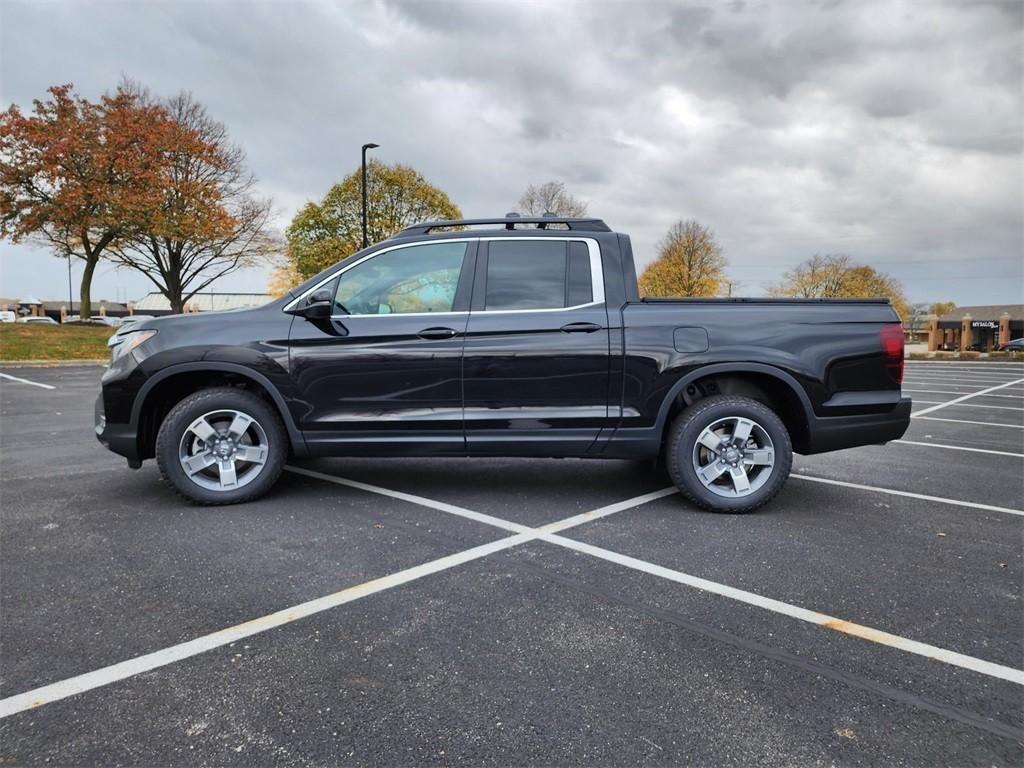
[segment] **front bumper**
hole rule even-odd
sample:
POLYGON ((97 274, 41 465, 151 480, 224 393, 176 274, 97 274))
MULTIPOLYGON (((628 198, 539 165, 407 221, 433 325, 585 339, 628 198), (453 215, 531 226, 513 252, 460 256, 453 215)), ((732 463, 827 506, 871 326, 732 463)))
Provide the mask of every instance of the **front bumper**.
POLYGON ((102 393, 97 397, 94 409, 94 429, 100 443, 113 452, 126 458, 132 466, 140 464, 136 431, 130 424, 112 424, 107 422, 104 410, 103 397, 102 393))
POLYGON ((807 455, 867 445, 884 443, 901 438, 908 428, 910 423, 912 400, 908 397, 902 397, 892 409, 879 413, 857 414, 828 417, 816 417, 809 427, 809 442, 807 455))

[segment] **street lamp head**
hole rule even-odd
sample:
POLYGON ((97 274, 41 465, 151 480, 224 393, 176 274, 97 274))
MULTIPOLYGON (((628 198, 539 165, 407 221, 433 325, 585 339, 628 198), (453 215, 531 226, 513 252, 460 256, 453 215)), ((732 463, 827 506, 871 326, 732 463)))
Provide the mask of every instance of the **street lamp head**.
POLYGON ((377 148, 381 145, 374 143, 371 142, 363 145, 362 148, 364 150, 370 149, 377 148))

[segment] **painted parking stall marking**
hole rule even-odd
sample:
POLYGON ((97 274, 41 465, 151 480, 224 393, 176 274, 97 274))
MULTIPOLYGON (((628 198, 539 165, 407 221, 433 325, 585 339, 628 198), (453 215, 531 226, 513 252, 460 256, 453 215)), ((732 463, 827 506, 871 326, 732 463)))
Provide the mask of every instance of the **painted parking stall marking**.
POLYGON ((990 427, 1024 429, 1024 424, 1011 424, 971 420, 926 416, 922 416, 918 417, 918 413, 911 413, 912 418, 918 418, 924 421, 931 421, 942 422, 977 425, 990 427))
MULTIPOLYGON (((592 510, 535 529, 440 501, 288 465, 291 472, 367 492, 385 495, 514 532, 514 535, 425 563, 179 644, 0 700, 0 719, 141 674, 330 609, 537 539, 652 575, 865 640, 1024 686, 1024 671, 913 640, 737 588, 650 563, 558 535, 562 531, 677 493, 674 487, 665 488, 592 510)), ((1024 511, 794 474, 794 478, 1024 516, 1024 511)))
MULTIPOLYGON (((959 391, 947 390, 923 389, 914 389, 903 387, 902 392, 912 392, 934 394, 947 394, 960 395, 965 393, 959 391)), ((1004 398, 1014 400, 1024 400, 1024 395, 1004 394, 990 394, 984 396, 991 398, 1004 398)))
POLYGON ((919 418, 926 414, 960 403, 978 396, 1024 382, 1024 378, 1020 378, 1007 383, 994 386, 981 390, 977 392, 961 396, 947 402, 937 404, 912 414, 910 418, 919 418))
POLYGON ((804 474, 792 473, 790 477, 796 479, 898 496, 944 504, 1004 513, 1019 516, 1024 516, 1024 510, 942 497, 911 492, 819 477, 804 474))
POLYGON ((1015 669, 905 638, 743 590, 725 585, 560 536, 545 534, 541 539, 562 546, 642 572, 744 603, 886 646, 1000 679, 1024 685, 1024 670, 1015 669))
POLYGON ((43 383, 37 382, 0 372, 0 378, 49 390, 56 390, 55 386, 43 383))
POLYGON ((933 442, 909 440, 905 439, 898 439, 891 442, 902 444, 963 451, 970 452, 1005 456, 1010 457, 1024 458, 1024 453, 1012 452, 963 446, 946 444, 933 442))
POLYGON ((517 534, 352 587, 169 647, 23 693, 0 700, 0 719, 147 672, 266 631, 362 598, 471 561, 536 538, 529 534, 517 534))
POLYGON ((541 528, 536 529, 435 500, 288 465, 287 471, 368 492, 389 496, 510 531, 521 531, 512 536, 450 555, 361 584, 172 646, 0 700, 0 719, 141 674, 333 608, 410 582, 530 541, 676 493, 676 488, 666 488, 573 516, 541 528))
POLYGON ((937 404, 948 405, 956 407, 986 408, 1000 410, 1024 411, 1024 407, 1001 405, 995 405, 971 403, 954 403, 946 401, 941 401, 919 400, 915 399, 914 402, 920 404, 937 404))

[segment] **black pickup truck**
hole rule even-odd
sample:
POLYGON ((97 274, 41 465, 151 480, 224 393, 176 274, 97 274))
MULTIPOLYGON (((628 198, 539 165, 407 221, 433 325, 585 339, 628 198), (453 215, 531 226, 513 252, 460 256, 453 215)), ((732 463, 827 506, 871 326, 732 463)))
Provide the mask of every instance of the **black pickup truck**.
POLYGON ((289 456, 507 456, 663 459, 680 492, 697 505, 714 511, 749 512, 770 500, 786 482, 794 452, 810 454, 897 439, 909 425, 911 399, 902 396, 903 328, 887 300, 711 299, 652 299, 639 297, 630 240, 594 218, 506 218, 432 222, 413 226, 340 262, 268 305, 248 310, 164 317, 136 324, 111 338, 112 357, 95 410, 98 439, 134 467, 154 456, 166 481, 187 499, 208 505, 252 500, 272 487, 289 456))

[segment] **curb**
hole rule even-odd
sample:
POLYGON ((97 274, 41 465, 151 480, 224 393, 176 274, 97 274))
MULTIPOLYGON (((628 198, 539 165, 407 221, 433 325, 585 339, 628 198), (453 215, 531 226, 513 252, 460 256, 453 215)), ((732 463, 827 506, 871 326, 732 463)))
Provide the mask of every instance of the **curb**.
POLYGON ((0 360, 0 367, 19 367, 32 368, 55 367, 90 366, 105 366, 110 362, 106 359, 84 359, 80 360, 0 360))
POLYGON ((929 356, 922 354, 913 354, 905 357, 907 361, 946 363, 944 362, 957 363, 962 363, 966 362, 977 363, 1005 363, 1024 362, 1024 357, 1018 356, 1009 356, 991 357, 983 352, 982 356, 974 357, 946 356, 941 357, 933 355, 929 356))

